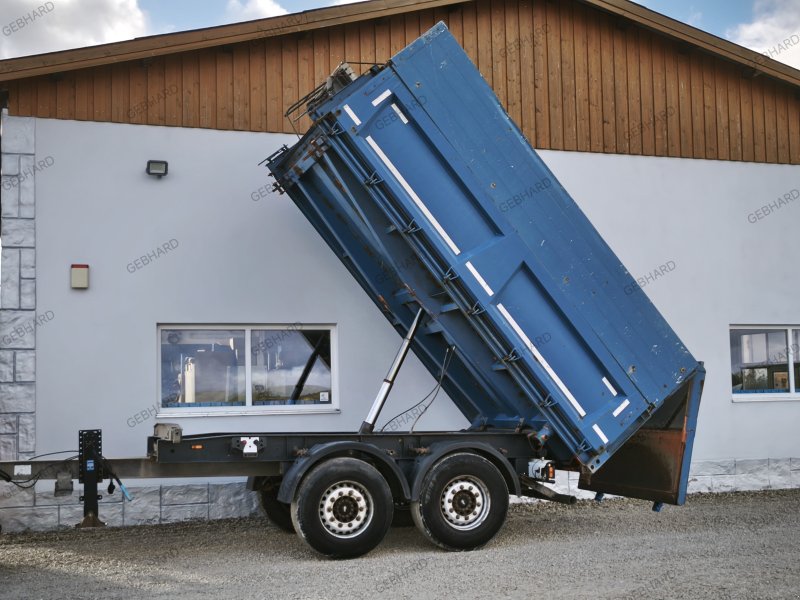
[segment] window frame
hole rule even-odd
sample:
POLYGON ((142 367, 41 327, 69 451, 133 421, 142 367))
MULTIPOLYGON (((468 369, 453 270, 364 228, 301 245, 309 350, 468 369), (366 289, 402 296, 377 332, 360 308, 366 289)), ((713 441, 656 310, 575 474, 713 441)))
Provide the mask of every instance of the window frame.
POLYGON ((296 323, 274 324, 238 324, 158 323, 156 330, 156 390, 158 411, 156 417, 162 418, 238 416, 318 414, 340 414, 338 348, 338 332, 335 324, 304 324, 296 323), (245 406, 199 407, 162 407, 161 370, 161 343, 162 331, 170 329, 197 330, 243 330, 245 339, 245 406), (265 405, 252 405, 252 332, 266 330, 282 331, 288 329, 297 331, 308 330, 327 330, 330 334, 331 358, 331 402, 323 404, 265 405))
POLYGON ((731 333, 735 330, 747 329, 758 330, 783 331, 787 337, 787 361, 789 380, 789 392, 763 393, 742 393, 734 394, 731 389, 732 402, 737 403, 760 402, 795 402, 800 401, 800 391, 797 391, 800 383, 795 381, 794 373, 795 353, 793 331, 800 331, 800 325, 774 325, 752 324, 731 324, 728 330, 728 366, 730 376, 730 366, 733 362, 732 349, 730 338, 731 333))

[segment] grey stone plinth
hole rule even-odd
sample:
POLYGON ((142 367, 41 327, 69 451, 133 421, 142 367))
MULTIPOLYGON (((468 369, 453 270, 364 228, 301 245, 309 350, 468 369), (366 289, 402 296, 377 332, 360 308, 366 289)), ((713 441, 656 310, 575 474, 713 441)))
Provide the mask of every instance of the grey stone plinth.
POLYGON ((18 447, 18 452, 35 452, 35 416, 33 413, 19 414, 18 447))
POLYGON ((19 308, 24 309, 30 309, 32 310, 36 308, 36 284, 35 280, 27 279, 22 279, 19 283, 19 308))
POLYGON ((35 502, 36 506, 76 505, 80 504, 80 493, 77 482, 74 482, 74 491, 70 494, 66 495, 56 496, 52 487, 50 489, 42 491, 37 491, 35 497, 35 502))
POLYGON ((0 226, 0 237, 2 237, 4 246, 9 247, 26 247, 30 248, 35 246, 35 224, 33 219, 4 218, 0 226))
POLYGON ((35 262, 35 249, 31 248, 24 248, 20 250, 20 274, 22 278, 27 278, 31 279, 36 277, 35 262))
POLYGON ((35 409, 35 393, 34 384, 26 383, 4 384, 0 384, 0 413, 14 413, 33 412, 35 409))
POLYGON ((712 491, 712 476, 690 476, 688 483, 688 493, 708 493, 712 491))
POLYGON ((770 459, 768 472, 770 489, 788 489, 793 487, 790 466, 790 459, 770 459))
POLYGON ((35 346, 35 324, 36 315, 34 311, 0 310, 0 347, 7 348, 33 349, 35 346))
POLYGON ((177 522, 191 520, 207 520, 208 516, 208 504, 189 504, 187 505, 174 505, 162 506, 161 513, 161 523, 177 522))
POLYGON ((22 507, 34 505, 34 492, 33 488, 26 488, 24 489, 10 483, 0 482, 0 507, 4 508, 11 507, 22 507))
POLYGON ((22 156, 20 159, 20 168, 19 213, 19 217, 31 219, 35 217, 35 178, 34 171, 35 161, 33 156, 22 156))
POLYGON ((0 207, 0 217, 7 218, 15 218, 19 216, 19 204, 20 184, 18 176, 10 176, 4 175, 0 177, 0 195, 2 195, 2 204, 0 207))
POLYGON ((17 415, 0 415, 0 434, 9 434, 17 432, 17 415))
POLYGON ((691 475, 701 476, 708 475, 735 475, 735 465, 736 461, 731 459, 724 459, 722 460, 709 460, 693 462, 690 469, 691 475))
MULTIPOLYGON (((58 505, 59 517, 59 526, 67 528, 71 528, 80 523, 84 519, 83 505, 58 505)), ((119 527, 123 525, 123 506, 118 502, 117 504, 105 504, 100 507, 100 513, 99 518, 108 526, 114 526, 119 527)))
POLYGON ((555 483, 550 486, 552 488, 558 493, 565 494, 570 494, 569 475, 568 477, 569 472, 565 471, 558 470, 556 472, 555 483))
POLYGON ((721 475, 717 476, 712 476, 712 492, 723 493, 739 491, 739 484, 736 475, 721 475))
POLYGON ((161 506, 160 504, 161 492, 159 487, 143 487, 139 488, 132 488, 129 490, 133 497, 131 502, 125 501, 123 505, 123 515, 124 525, 134 525, 157 524, 161 522, 161 506))
POLYGON ((199 485, 186 485, 163 487, 161 502, 164 506, 208 503, 209 499, 208 488, 208 484, 201 484, 199 485))
POLYGON ((0 509, 0 523, 3 533, 19 532, 28 530, 33 531, 44 531, 54 529, 58 527, 58 507, 30 507, 26 508, 4 508, 0 509))
POLYGON ((17 459, 17 436, 13 434, 9 435, 0 435, 0 461, 12 461, 17 459))
POLYGON ((0 306, 4 309, 20 309, 20 251, 14 248, 2 250, 2 277, 0 283, 0 306))
POLYGON ((35 379, 35 351, 16 351, 15 367, 15 380, 18 382, 33 382, 35 379))
POLYGON ((15 154, 7 154, 2 157, 2 167, 0 170, 1 175, 15 175, 19 174, 19 162, 20 156, 15 154))
POLYGON ((749 475, 762 473, 768 470, 768 459, 736 459, 735 474, 740 475, 749 475))
MULTIPOLYGON (((0 351, 0 382, 8 383, 14 381, 14 351, 0 351)), ((0 433, 3 431, 0 428, 0 433)))
POLYGON ((209 485, 209 519, 256 516, 260 514, 258 492, 248 491, 244 483, 220 484, 222 485, 213 484, 209 485))
POLYGON ((35 154, 35 120, 31 117, 8 117, 3 119, 3 134, 0 143, 0 151, 5 154, 35 154))

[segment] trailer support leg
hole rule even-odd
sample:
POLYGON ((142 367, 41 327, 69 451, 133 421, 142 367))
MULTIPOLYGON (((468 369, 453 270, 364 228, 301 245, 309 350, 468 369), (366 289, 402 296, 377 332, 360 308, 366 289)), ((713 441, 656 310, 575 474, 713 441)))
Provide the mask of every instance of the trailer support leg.
POLYGON ((80 430, 79 435, 79 482, 84 485, 83 495, 79 497, 84 505, 84 519, 76 527, 81 528, 102 527, 106 524, 99 519, 99 501, 101 497, 98 493, 98 484, 103 478, 102 453, 102 430, 80 430))
POLYGON ((366 419, 362 424, 359 431, 360 434, 367 434, 373 432, 375 424, 382 409, 387 399, 400 368, 404 361, 416 332, 422 319, 423 309, 419 308, 415 318, 405 337, 401 346, 387 375, 382 384, 377 396, 374 401, 366 419))

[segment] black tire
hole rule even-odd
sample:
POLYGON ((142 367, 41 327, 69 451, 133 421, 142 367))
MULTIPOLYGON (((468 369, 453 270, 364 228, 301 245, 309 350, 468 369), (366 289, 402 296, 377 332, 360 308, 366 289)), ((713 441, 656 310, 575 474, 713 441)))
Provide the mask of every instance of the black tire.
POLYGON ((391 526, 393 514, 393 499, 388 483, 376 469, 362 460, 342 457, 330 459, 315 467, 304 478, 297 491, 291 506, 292 522, 297 533, 311 548, 326 556, 334 558, 353 558, 366 554, 380 544, 391 526))
POLYGON ((422 534, 432 542, 445 549, 455 551, 465 551, 477 549, 490 542, 504 524, 509 504, 509 494, 505 480, 496 466, 486 459, 473 453, 460 452, 443 457, 425 474, 420 491, 419 501, 411 503, 411 511, 415 524, 422 534))
POLYGON ((296 533, 292 522, 290 505, 277 500, 278 486, 270 486, 261 489, 259 493, 261 505, 269 521, 282 531, 290 533, 296 533))

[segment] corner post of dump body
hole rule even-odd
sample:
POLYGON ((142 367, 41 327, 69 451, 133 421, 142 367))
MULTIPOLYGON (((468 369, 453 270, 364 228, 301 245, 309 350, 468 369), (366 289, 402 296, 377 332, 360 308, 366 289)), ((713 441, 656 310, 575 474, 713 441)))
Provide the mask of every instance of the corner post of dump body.
POLYGON ((373 432, 375 424, 382 409, 387 399, 399 371, 407 355, 414 337, 422 319, 423 309, 419 308, 414 320, 407 333, 388 373, 382 384, 380 389, 373 403, 366 419, 362 424, 359 430, 359 434, 368 434, 373 432))
POLYGON ((699 413, 699 407, 704 385, 706 374, 703 361, 699 361, 697 369, 693 376, 690 391, 690 395, 686 412, 686 421, 684 435, 684 454, 682 460, 681 470, 678 490, 677 505, 681 505, 685 504, 695 435, 699 413))

